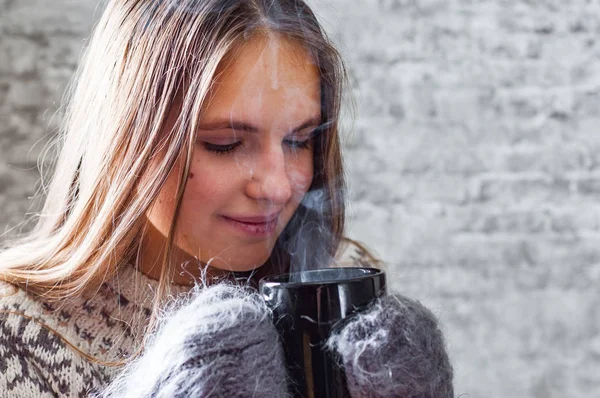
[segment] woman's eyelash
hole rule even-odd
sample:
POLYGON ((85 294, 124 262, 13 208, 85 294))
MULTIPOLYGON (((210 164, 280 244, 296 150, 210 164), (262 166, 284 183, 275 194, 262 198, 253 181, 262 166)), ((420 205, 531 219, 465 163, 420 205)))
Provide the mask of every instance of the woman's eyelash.
POLYGON ((299 149, 307 149, 311 147, 314 142, 315 138, 323 131, 323 127, 319 127, 315 129, 314 129, 306 139, 301 141, 299 140, 286 140, 286 142, 294 148, 299 149))
POLYGON ((234 143, 225 145, 218 145, 209 143, 204 141, 204 145, 205 149, 211 152, 218 154, 226 154, 233 151, 241 145, 241 141, 239 141, 234 143))
POLYGON ((291 140, 285 140, 285 141, 288 145, 294 149, 307 149, 311 147, 313 140, 312 136, 311 138, 307 139, 303 141, 291 140))

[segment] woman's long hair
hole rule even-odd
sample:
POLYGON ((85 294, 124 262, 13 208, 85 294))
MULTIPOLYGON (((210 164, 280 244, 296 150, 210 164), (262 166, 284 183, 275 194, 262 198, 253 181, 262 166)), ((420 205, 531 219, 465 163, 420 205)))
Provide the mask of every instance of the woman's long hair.
POLYGON ((340 56, 324 33, 312 11, 302 0, 110 0, 93 34, 70 91, 64 124, 57 139, 61 149, 50 184, 45 190, 45 202, 32 231, 10 242, 0 254, 0 278, 50 300, 76 295, 91 287, 96 287, 137 254, 144 232, 145 216, 177 162, 182 162, 177 193, 177 204, 162 265, 159 292, 165 293, 172 250, 179 212, 192 158, 196 131, 207 95, 220 62, 235 48, 256 35, 274 34, 301 44, 309 51, 320 72, 323 131, 315 142, 313 183, 305 198, 279 239, 271 256, 260 272, 281 272, 310 260, 327 261, 336 251, 344 227, 344 185, 338 128, 342 88, 346 75, 340 56), (181 110, 174 127, 166 132, 167 118, 176 99, 181 99, 181 110))

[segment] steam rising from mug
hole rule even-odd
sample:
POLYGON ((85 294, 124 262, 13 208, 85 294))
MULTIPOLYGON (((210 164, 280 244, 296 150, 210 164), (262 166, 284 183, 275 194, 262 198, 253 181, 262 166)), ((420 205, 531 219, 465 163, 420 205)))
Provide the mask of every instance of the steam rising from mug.
POLYGON ((297 231, 295 235, 290 237, 283 237, 282 242, 284 248, 290 257, 290 272, 292 273, 317 269, 330 266, 334 259, 331 255, 329 249, 328 244, 332 239, 332 233, 328 225, 325 220, 330 216, 329 211, 330 207, 326 205, 328 199, 324 189, 320 188, 307 192, 304 197, 298 210, 298 216, 291 220, 290 230, 297 231))

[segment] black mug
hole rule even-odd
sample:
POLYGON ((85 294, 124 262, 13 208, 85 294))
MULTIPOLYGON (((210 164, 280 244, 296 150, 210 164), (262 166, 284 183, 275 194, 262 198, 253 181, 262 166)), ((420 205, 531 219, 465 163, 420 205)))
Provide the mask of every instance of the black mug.
POLYGON ((264 277, 259 283, 259 289, 267 304, 273 311, 274 323, 282 339, 291 391, 294 397, 340 398, 349 396, 344 371, 334 353, 323 347, 330 335, 343 325, 348 316, 367 307, 373 300, 385 294, 385 273, 381 270, 373 268, 326 268, 276 276, 264 277))

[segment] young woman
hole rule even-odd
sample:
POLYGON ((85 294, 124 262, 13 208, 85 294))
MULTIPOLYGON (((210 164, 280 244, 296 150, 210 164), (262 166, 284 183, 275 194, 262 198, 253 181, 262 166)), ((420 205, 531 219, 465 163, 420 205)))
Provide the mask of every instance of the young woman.
MULTIPOLYGON (((344 222, 344 184, 338 126, 344 71, 342 62, 307 5, 301 0, 110 0, 96 28, 75 80, 60 141, 62 149, 35 230, 8 245, 0 256, 0 393, 11 397, 82 396, 103 391, 106 396, 284 396, 286 389, 279 343, 263 303, 254 292, 218 282, 243 278, 251 284, 263 275, 340 264, 373 264, 373 259, 357 245, 341 244, 344 222), (239 345, 256 347, 267 356, 250 355, 239 345), (169 299, 180 296, 183 301, 169 304, 169 299)), ((408 311, 420 321, 405 322, 404 310, 417 307, 395 298, 373 306, 380 322, 353 325, 358 329, 388 331, 397 337, 366 352, 402 347, 398 339, 417 323, 427 327, 410 329, 438 343, 420 345, 426 350, 435 347, 431 362, 420 352, 419 376, 406 376, 432 394, 404 396, 451 396, 451 371, 435 321, 427 311, 408 311), (421 373, 429 377, 424 388, 421 373)), ((342 354, 357 396, 392 396, 409 384, 399 373, 407 365, 394 357, 369 368, 367 379, 353 347, 363 347, 353 332, 332 343, 342 354), (378 393, 373 382, 386 387, 378 393)))

